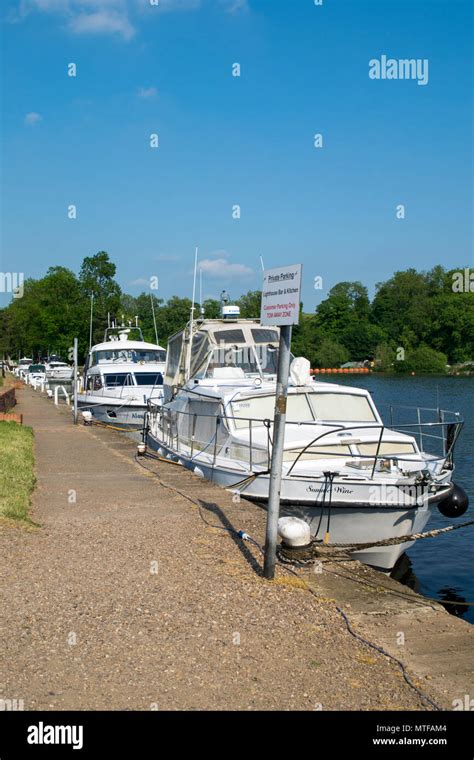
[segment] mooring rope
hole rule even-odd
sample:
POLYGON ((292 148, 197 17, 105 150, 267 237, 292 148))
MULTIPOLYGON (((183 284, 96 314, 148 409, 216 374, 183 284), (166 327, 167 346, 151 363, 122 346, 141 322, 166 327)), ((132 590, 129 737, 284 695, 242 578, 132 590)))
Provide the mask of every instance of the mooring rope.
POLYGON ((419 540, 434 537, 452 531, 467 527, 474 524, 474 519, 461 524, 419 533, 411 534, 389 539, 368 543, 345 543, 325 544, 321 541, 314 541, 308 546, 299 548, 297 547, 287 547, 281 543, 277 548, 279 559, 283 562, 289 564, 308 564, 312 562, 314 558, 320 556, 319 550, 323 548, 323 553, 326 557, 333 549, 335 554, 342 554, 344 549, 348 553, 365 549, 386 546, 395 545, 409 541, 419 540))

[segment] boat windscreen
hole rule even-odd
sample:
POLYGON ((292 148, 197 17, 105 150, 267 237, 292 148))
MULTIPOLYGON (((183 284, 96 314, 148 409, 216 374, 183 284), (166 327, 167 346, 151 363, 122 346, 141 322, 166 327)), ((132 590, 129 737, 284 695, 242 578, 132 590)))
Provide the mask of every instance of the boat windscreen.
MULTIPOLYGON (((275 409, 275 394, 237 400, 231 403, 231 414, 234 418, 234 422, 237 429, 241 429, 249 426, 249 419, 260 421, 267 419, 273 420, 275 409)), ((307 398, 306 394, 296 394, 288 396, 287 401, 286 422, 306 422, 313 421, 313 416, 307 398)))
POLYGON ((115 362, 113 361, 140 363, 164 363, 166 359, 166 353, 164 350, 152 349, 123 349, 111 349, 95 351, 92 355, 92 365, 103 362, 115 362))
POLYGON ((113 388, 125 386, 129 386, 133 385, 132 379, 130 373, 117 373, 115 374, 105 374, 104 376, 105 384, 107 388, 113 388))
POLYGON ((141 372, 135 372, 135 377, 137 385, 142 386, 154 386, 163 385, 163 376, 161 373, 141 372))
POLYGON ((231 329, 225 329, 214 331, 214 340, 219 344, 224 344, 245 343, 245 338, 242 329, 236 328, 231 329))
POLYGON ((372 408, 367 397, 365 396, 347 393, 341 393, 320 392, 308 394, 312 409, 316 418, 321 421, 352 422, 376 422, 377 420, 372 408))
POLYGON ((279 335, 277 331, 269 329, 261 328, 252 328, 251 330, 252 336, 256 344, 267 343, 274 343, 279 341, 279 335))

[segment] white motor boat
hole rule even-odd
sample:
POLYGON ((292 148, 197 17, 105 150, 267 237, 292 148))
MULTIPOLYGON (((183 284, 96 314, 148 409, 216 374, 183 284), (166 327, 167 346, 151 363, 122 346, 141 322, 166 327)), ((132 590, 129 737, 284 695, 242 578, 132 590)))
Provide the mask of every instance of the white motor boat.
POLYGON ((46 369, 44 364, 31 364, 28 368, 28 372, 23 376, 26 382, 32 385, 37 385, 41 383, 46 383, 46 369))
MULTIPOLYGON (((386 425, 368 390, 312 380, 307 360, 292 361, 288 394, 281 488, 281 514, 303 518, 310 526, 313 540, 331 544, 369 544, 423 532, 435 505, 447 516, 457 516, 467 509, 467 497, 453 482, 453 449, 463 424, 458 414, 440 410, 402 410, 402 422, 395 423, 396 408, 391 408, 391 421, 386 425), (439 447, 435 453, 425 452, 424 443, 439 447)), ((197 320, 169 339, 163 404, 149 403, 145 432, 147 444, 163 456, 177 460, 198 475, 265 506, 268 500, 279 337, 278 328, 262 327, 257 320, 197 320)), ((413 540, 398 544, 351 550, 351 556, 384 571, 390 571, 413 540)))
POLYGON ((70 382, 73 378, 74 368, 66 363, 55 357, 50 357, 50 358, 46 365, 46 376, 48 381, 65 382, 70 382))
POLYGON ((25 379, 28 373, 30 365, 33 364, 33 359, 29 357, 24 357, 19 359, 18 365, 16 367, 14 371, 17 376, 23 379, 25 379))
POLYGON ((96 421, 126 430, 142 429, 148 401, 152 400, 157 404, 161 403, 163 395, 163 380, 166 356, 166 350, 159 345, 145 342, 139 327, 107 327, 103 342, 92 347, 86 361, 81 389, 77 396, 79 410, 89 412, 96 421), (131 339, 133 331, 137 333, 137 340, 131 339))

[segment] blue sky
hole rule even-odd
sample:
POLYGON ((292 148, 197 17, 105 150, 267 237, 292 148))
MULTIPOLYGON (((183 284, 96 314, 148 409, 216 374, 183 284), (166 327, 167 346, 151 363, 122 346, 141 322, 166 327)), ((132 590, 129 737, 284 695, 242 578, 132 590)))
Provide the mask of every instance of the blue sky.
POLYGON ((1 270, 41 277, 49 266, 61 264, 77 271, 84 256, 106 249, 118 267, 117 278, 125 291, 138 295, 153 275, 159 277, 159 297, 191 295, 194 246, 199 245, 205 296, 217 297, 224 286, 233 297, 261 286, 260 254, 267 267, 302 262, 304 311, 311 311, 338 280, 361 280, 371 288, 399 268, 472 265, 472 3, 463 0, 324 0, 320 7, 311 0, 161 0, 156 8, 147 0, 7 0, 2 4, 3 182, 1 270), (423 86, 415 80, 369 79, 369 61, 384 55, 394 59, 429 59, 429 82, 423 86), (323 148, 314 148, 313 134, 323 134, 323 148), (68 219, 68 205, 77 205, 77 219, 68 219), (396 219, 396 205, 405 205, 405 219, 396 219), (159 148, 150 148, 151 133, 159 134, 159 148), (66 74, 70 62, 77 64, 76 78, 66 74), (231 217, 234 204, 241 205, 241 219, 231 217), (241 77, 232 77, 232 64, 240 63, 241 77), (312 287, 316 276, 323 277, 323 290, 312 287))

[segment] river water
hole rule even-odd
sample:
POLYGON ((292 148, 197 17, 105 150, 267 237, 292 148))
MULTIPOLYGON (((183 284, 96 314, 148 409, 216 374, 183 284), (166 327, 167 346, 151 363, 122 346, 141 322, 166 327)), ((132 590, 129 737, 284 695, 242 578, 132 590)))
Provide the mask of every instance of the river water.
MULTIPOLYGON (((389 377, 377 375, 339 375, 328 381, 366 388, 371 392, 375 403, 382 412, 383 405, 428 407, 460 412, 465 424, 455 450, 455 482, 462 486, 469 496, 470 506, 464 516, 455 520, 443 516, 435 509, 427 529, 439 528, 474 518, 474 378, 452 377, 389 377)), ((448 611, 474 623, 474 526, 433 538, 418 541, 401 559, 395 570, 396 577, 420 593, 444 602, 448 611), (472 602, 472 607, 459 602, 472 602)))

